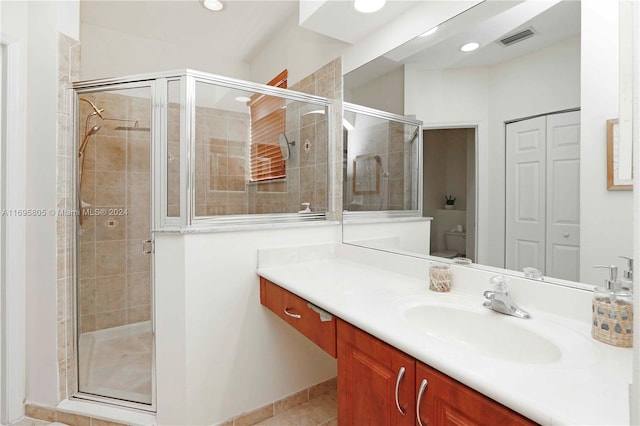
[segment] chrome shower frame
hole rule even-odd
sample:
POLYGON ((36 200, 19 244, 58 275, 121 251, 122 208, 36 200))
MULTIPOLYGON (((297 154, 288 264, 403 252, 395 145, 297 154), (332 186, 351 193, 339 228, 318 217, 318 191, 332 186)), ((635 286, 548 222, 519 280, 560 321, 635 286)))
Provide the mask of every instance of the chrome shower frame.
MULTIPOLYGON (((303 215, 296 213, 259 214, 220 216, 195 216, 195 135, 196 83, 206 83, 226 88, 280 97, 286 100, 309 103, 324 109, 327 115, 328 155, 329 163, 328 178, 336 175, 336 170, 342 165, 334 160, 339 149, 331 141, 335 134, 335 115, 341 112, 334 107, 334 102, 322 97, 187 69, 159 73, 137 75, 120 78, 74 82, 75 142, 84 136, 79 134, 78 118, 80 97, 85 94, 124 89, 149 88, 151 96, 151 231, 152 237, 157 232, 193 232, 218 230, 222 227, 243 225, 322 221, 326 219, 326 212, 315 212, 303 215), (180 211, 179 216, 171 217, 167 214, 168 166, 168 84, 177 82, 180 87, 180 148, 179 195, 180 211)), ((152 405, 134 403, 111 398, 78 393, 79 382, 77 374, 75 386, 72 392, 76 398, 152 412, 156 411, 155 343, 154 346, 152 387, 152 405)), ((78 354, 78 276, 78 248, 76 243, 73 260, 75 274, 74 299, 74 354, 78 354)), ((332 180, 328 179, 328 211, 335 211, 335 188, 332 180)), ((156 329, 156 314, 152 309, 151 320, 154 337, 156 329)), ((155 290, 152 283, 151 299, 154 306, 155 290)), ((74 192, 79 191, 77 178, 74 182, 74 192)), ((77 223, 74 237, 77 242, 78 228, 77 223)), ((77 163, 73 175, 78 176, 77 163)), ((102 111, 96 105, 93 112, 102 111)), ((154 281, 152 265, 151 280, 154 281)), ((77 200, 77 209, 82 208, 77 200)))

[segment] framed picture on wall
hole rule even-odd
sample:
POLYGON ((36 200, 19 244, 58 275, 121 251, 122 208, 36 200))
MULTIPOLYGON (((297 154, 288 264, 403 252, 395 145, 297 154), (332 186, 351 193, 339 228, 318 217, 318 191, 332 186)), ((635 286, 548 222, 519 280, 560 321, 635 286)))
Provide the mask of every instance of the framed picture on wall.
POLYGON ((365 195, 378 194, 380 191, 380 182, 381 166, 380 157, 377 155, 359 155, 353 161, 353 195, 365 195))
POLYGON ((633 156, 631 140, 628 140, 620 138, 620 128, 618 119, 611 119, 607 121, 607 189, 611 191, 629 190, 633 190, 633 166, 632 162, 633 156))

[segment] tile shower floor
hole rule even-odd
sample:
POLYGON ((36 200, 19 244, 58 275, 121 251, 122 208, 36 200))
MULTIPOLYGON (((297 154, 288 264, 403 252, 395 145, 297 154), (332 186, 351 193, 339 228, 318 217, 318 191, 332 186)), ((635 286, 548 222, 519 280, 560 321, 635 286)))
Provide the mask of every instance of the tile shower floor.
POLYGON ((133 324, 81 334, 79 341, 79 350, 80 364, 79 375, 81 392, 149 404, 151 403, 152 371, 152 336, 150 322, 133 324))

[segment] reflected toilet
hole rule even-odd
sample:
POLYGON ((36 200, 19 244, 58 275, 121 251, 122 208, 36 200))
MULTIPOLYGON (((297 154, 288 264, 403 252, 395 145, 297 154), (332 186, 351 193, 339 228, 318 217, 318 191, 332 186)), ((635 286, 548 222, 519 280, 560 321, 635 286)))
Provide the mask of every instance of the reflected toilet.
POLYGON ((465 256, 466 250, 466 232, 446 231, 444 236, 445 244, 445 249, 441 251, 437 251, 430 254, 434 256, 446 258, 452 258, 460 256, 465 256))

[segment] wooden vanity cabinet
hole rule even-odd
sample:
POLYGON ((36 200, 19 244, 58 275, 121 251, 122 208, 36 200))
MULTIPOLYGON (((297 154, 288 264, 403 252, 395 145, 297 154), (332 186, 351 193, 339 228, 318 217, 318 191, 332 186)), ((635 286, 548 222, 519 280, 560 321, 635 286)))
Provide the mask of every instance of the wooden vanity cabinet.
POLYGON ((535 423, 502 405, 428 366, 388 344, 346 322, 331 316, 331 321, 322 320, 320 316, 307 301, 262 277, 260 281, 260 296, 262 304, 338 360, 338 421, 343 426, 368 425, 393 426, 529 426, 535 423), (420 393, 425 379, 426 384, 420 393))
POLYGON ((334 358, 336 357, 336 318, 330 314, 331 320, 323 320, 318 312, 313 309, 312 305, 305 300, 260 276, 260 299, 262 304, 317 345, 334 358))
POLYGON ((508 408, 422 363, 416 360, 416 385, 418 390, 423 380, 427 379, 427 385, 419 402, 419 411, 422 424, 431 426, 450 425, 481 426, 526 426, 537 424, 508 408))
POLYGON ((402 425, 413 426, 415 422, 415 361, 411 357, 342 320, 338 320, 337 328, 338 338, 337 348, 338 358, 338 417, 340 425, 370 425, 391 426, 402 425))
POLYGON ((344 321, 338 320, 337 328, 338 378, 338 418, 341 425, 361 425, 486 426, 527 426, 536 424, 506 407, 420 362, 404 353, 344 321), (420 415, 420 423, 417 417, 418 411, 420 415), (419 411, 415 408, 419 402, 419 411))

